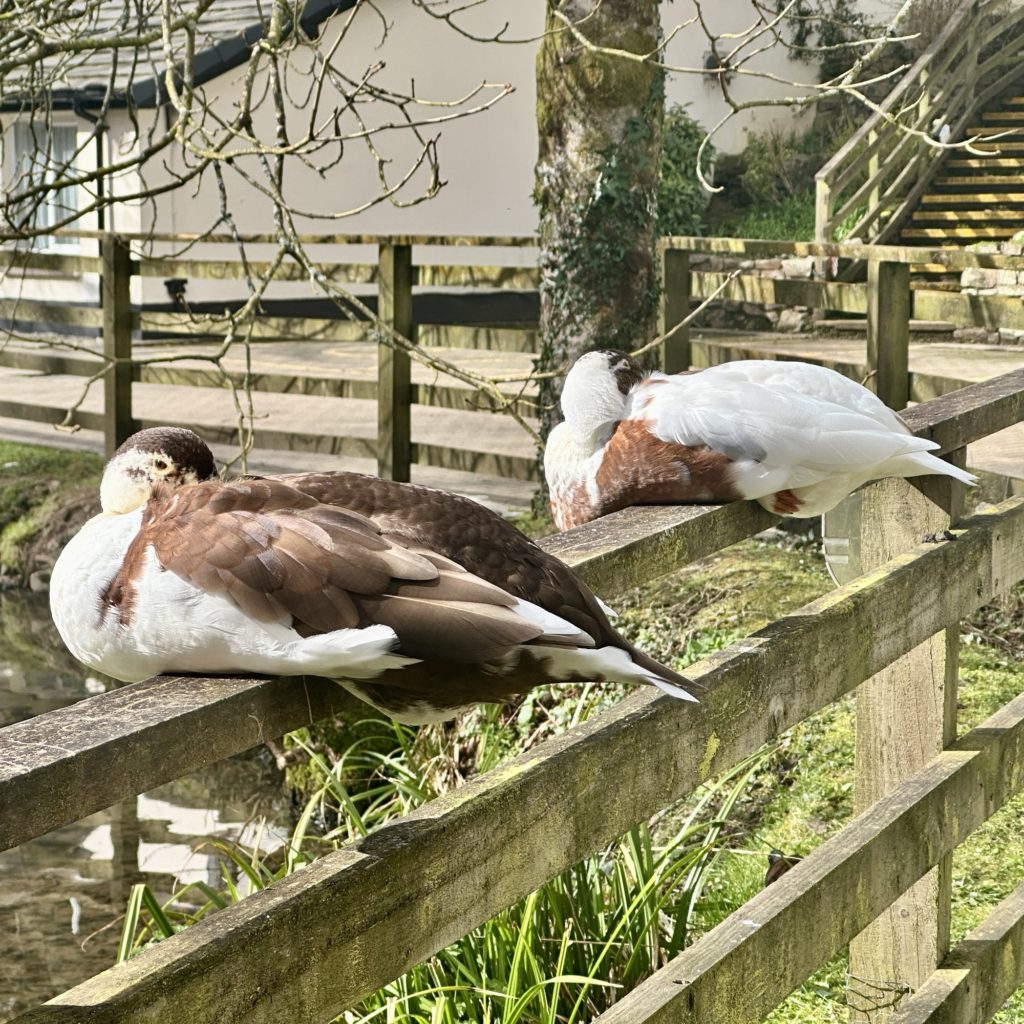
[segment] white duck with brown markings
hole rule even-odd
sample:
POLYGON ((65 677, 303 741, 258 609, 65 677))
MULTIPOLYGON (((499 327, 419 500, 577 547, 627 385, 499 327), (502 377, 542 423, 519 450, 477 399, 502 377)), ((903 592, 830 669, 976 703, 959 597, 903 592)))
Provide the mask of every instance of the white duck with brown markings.
POLYGON ((85 664, 128 682, 167 672, 327 676, 396 718, 413 722, 443 720, 478 702, 501 701, 542 683, 605 680, 650 684, 689 700, 689 680, 643 654, 616 633, 599 601, 574 573, 490 510, 458 495, 351 473, 312 473, 273 478, 216 479, 210 450, 193 432, 177 428, 155 428, 130 437, 107 465, 101 487, 102 509, 64 548, 51 578, 51 611, 65 644, 85 664))
POLYGON ((977 478, 931 454, 939 445, 913 435, 901 418, 865 387, 825 367, 791 361, 741 360, 683 374, 647 373, 624 352, 607 350, 588 353, 575 362, 566 379, 561 400, 564 419, 550 434, 543 459, 553 515, 560 529, 568 529, 630 505, 755 500, 776 514, 801 518, 820 516, 861 485, 876 478, 943 474, 972 486, 977 478))

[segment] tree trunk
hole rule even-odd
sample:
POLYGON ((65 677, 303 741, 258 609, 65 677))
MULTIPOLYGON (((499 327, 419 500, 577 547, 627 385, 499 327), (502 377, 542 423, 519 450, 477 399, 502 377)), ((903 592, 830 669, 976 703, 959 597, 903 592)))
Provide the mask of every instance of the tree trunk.
MULTIPOLYGON (((547 30, 537 63, 539 153, 535 193, 540 215, 541 274, 540 353, 536 366, 542 371, 557 370, 583 352, 600 347, 632 349, 655 336, 658 304, 658 272, 656 256, 656 203, 663 111, 663 72, 657 65, 596 53, 578 41, 553 12, 564 14, 593 43, 638 54, 654 51, 660 39, 659 1, 649 0, 548 0, 547 30)), ((541 385, 541 432, 544 437, 560 418, 556 405, 561 386, 561 379, 541 385)))

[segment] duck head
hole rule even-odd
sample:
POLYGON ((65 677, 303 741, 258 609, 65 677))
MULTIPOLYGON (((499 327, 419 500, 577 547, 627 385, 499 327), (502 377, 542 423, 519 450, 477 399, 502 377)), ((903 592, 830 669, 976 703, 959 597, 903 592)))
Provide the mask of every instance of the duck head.
POLYGON ((597 435, 605 432, 624 415, 629 393, 647 374, 640 364, 626 353, 616 350, 598 350, 582 355, 570 370, 565 380, 561 397, 561 405, 565 421, 578 443, 594 442, 597 435))
POLYGON ((174 427, 158 427, 141 431, 128 438, 117 450, 105 467, 100 489, 101 506, 104 513, 125 514, 142 506, 152 497, 157 487, 173 490, 214 477, 216 472, 213 456, 205 442, 191 430, 174 427))

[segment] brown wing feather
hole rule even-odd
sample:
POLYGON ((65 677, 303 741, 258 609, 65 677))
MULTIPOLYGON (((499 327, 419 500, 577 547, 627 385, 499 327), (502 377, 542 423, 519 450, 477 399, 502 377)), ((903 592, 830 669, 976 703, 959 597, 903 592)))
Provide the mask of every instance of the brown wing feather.
POLYGON ((408 548, 429 550, 519 598, 535 603, 588 633, 601 646, 610 644, 628 650, 633 649, 613 628, 590 589, 561 561, 541 549, 502 517, 474 501, 450 493, 408 484, 400 484, 360 474, 340 472, 327 474, 308 473, 283 477, 291 486, 322 503, 336 505, 362 514, 381 528, 386 536, 403 539, 408 548))
POLYGON ((378 623, 392 626, 399 638, 399 651, 414 657, 433 657, 460 664, 501 658, 516 646, 539 638, 544 630, 514 612, 516 598, 494 584, 473 576, 455 562, 397 536, 383 536, 378 526, 361 514, 336 505, 326 505, 282 481, 249 479, 226 483, 211 481, 184 488, 168 500, 154 500, 147 508, 136 544, 153 546, 161 566, 206 590, 229 595, 247 615, 260 622, 287 621, 303 635, 378 623))

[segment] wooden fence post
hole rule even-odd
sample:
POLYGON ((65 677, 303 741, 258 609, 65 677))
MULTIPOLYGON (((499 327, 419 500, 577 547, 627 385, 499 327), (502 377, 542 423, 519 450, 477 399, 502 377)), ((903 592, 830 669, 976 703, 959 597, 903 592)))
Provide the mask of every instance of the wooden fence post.
POLYGON ((909 400, 909 379, 908 356, 910 307, 910 264, 872 260, 868 264, 867 364, 870 376, 868 384, 888 407, 897 411, 905 408, 909 400))
MULTIPOLYGON (((857 692, 854 812, 860 813, 930 761, 955 738, 959 628, 955 624, 932 637, 863 684, 857 692)), ((909 991, 917 989, 948 953, 951 885, 951 856, 947 856, 851 942, 847 994, 851 1024, 883 1024, 909 991)), ((921 478, 928 499, 913 483, 893 478, 871 485, 846 500, 859 502, 859 544, 851 545, 851 559, 861 563, 850 568, 865 573, 920 543, 924 534, 943 530, 963 514, 963 487, 946 478, 921 478)), ((952 457, 958 466, 965 464, 962 450, 952 457)), ((884 865, 886 871, 899 871, 899 864, 884 865)))
MULTIPOLYGON (((378 474, 383 478, 406 482, 410 479, 411 455, 411 361, 409 355, 381 341, 378 346, 378 474)), ((411 245, 382 243, 379 247, 378 286, 378 317, 397 332, 415 343, 415 327, 412 317, 413 264, 411 245)))
POLYGON ((661 344, 661 364, 665 373, 671 374, 689 370, 691 363, 691 352, 689 326, 680 324, 689 314, 691 288, 689 251, 669 248, 663 242, 660 246, 662 291, 658 330, 660 335, 672 334, 661 344))
POLYGON ((105 233, 100 243, 102 265, 101 298, 103 315, 102 328, 103 356, 112 363, 104 378, 104 432, 106 456, 110 457, 121 443, 134 432, 132 405, 132 378, 131 295, 130 290, 131 256, 128 244, 112 233, 105 233))

